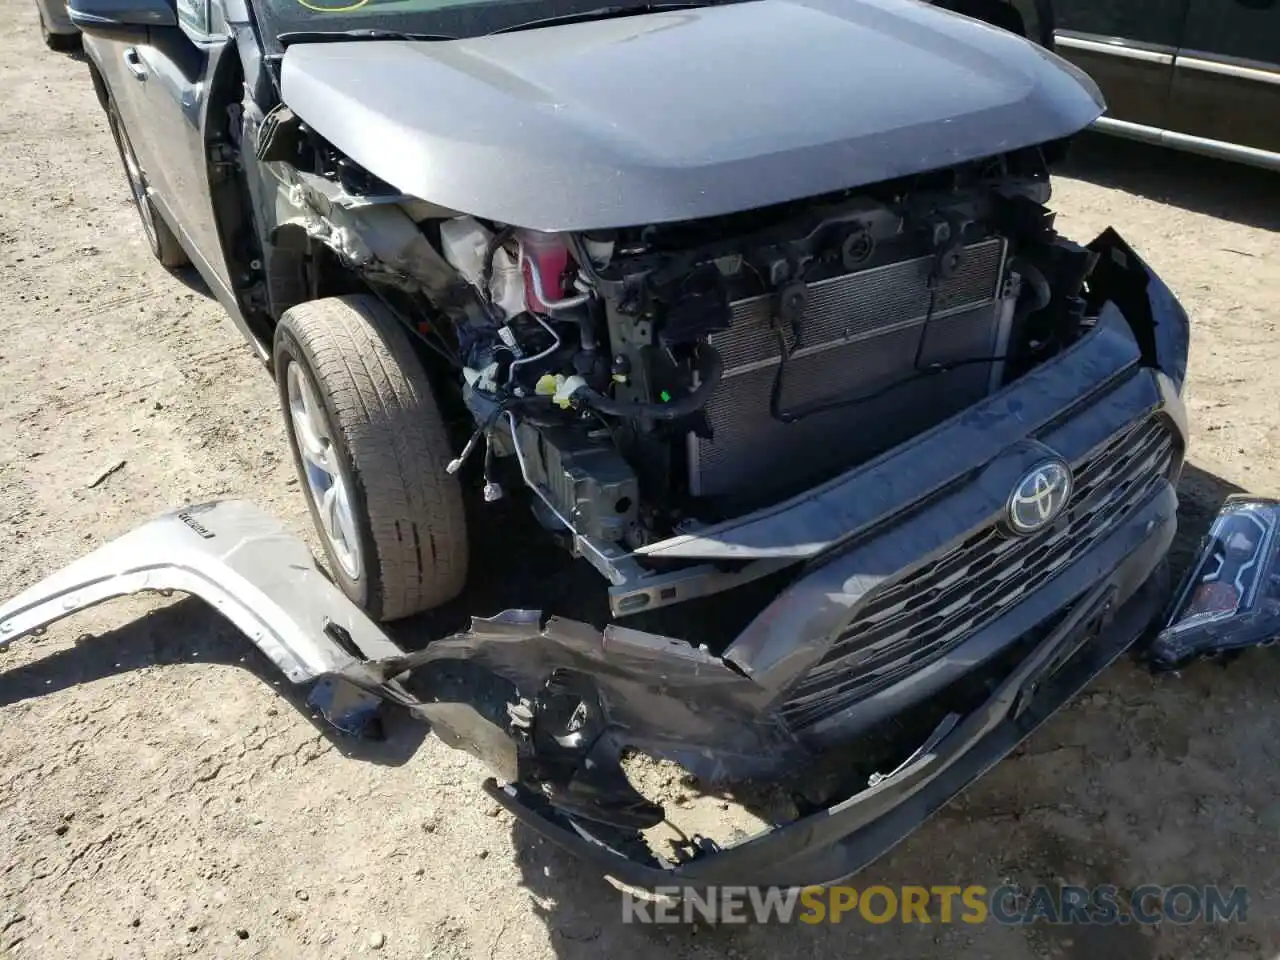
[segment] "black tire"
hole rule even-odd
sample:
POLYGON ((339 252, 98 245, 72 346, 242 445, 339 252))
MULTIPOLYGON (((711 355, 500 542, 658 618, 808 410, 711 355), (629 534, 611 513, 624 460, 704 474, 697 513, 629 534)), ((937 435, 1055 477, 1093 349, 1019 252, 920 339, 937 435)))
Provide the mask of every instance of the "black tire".
POLYGON ((153 256, 167 269, 172 270, 189 265, 190 260, 177 236, 167 223, 149 195, 145 175, 138 161, 113 99, 108 98, 106 105, 108 124, 118 150, 132 198, 153 256))
POLYGON ((465 582, 469 553, 461 487, 445 468, 454 454, 424 368, 398 318, 373 296, 349 295, 301 303, 285 311, 274 337, 274 368, 294 462, 335 579, 349 597, 376 619, 393 620, 439 606, 460 594, 465 582), (347 494, 360 548, 358 575, 350 576, 325 528, 308 475, 290 408, 289 367, 296 364, 309 376, 327 420, 327 442, 347 494))

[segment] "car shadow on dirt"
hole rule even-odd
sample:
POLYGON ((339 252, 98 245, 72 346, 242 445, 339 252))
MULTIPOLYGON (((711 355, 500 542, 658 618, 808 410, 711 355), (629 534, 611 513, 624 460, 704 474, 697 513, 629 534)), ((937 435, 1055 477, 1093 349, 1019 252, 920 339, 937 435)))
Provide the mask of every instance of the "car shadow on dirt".
POLYGON ((214 299, 214 293, 197 269, 192 265, 188 265, 171 269, 167 272, 193 292, 207 299, 214 299))
MULTIPOLYGON (((183 598, 102 634, 79 636, 72 646, 62 648, 24 664, 0 670, 0 707, 120 674, 158 666, 195 663, 226 665, 246 670, 266 684, 329 739, 342 754, 356 760, 382 765, 400 765, 411 759, 429 732, 427 726, 390 710, 380 721, 379 736, 354 737, 341 734, 307 704, 307 689, 293 686, 273 663, 234 626, 197 598, 183 598)), ((41 643, 38 637, 23 644, 41 643)), ((201 709, 199 700, 191 709, 201 709)))
MULTIPOLYGON (((1072 144, 1069 155, 1057 172, 1064 176, 1115 189, 1198 213, 1225 219, 1271 231, 1280 231, 1280 174, 1259 168, 1096 133, 1080 135, 1072 144)), ((1235 251, 1243 256, 1250 256, 1247 251, 1235 251)))
MULTIPOLYGON (((868 936, 873 933, 887 956, 914 942, 937 944, 936 931, 876 928, 857 921, 840 926, 803 924, 651 925, 624 922, 624 896, 604 880, 596 869, 570 856, 517 822, 512 827, 513 852, 536 912, 547 928, 549 941, 564 960, 582 960, 599 955, 638 956, 647 955, 800 956, 805 955, 860 956, 868 954, 868 936)), ((927 862, 945 864, 946 876, 918 876, 917 867, 924 855, 908 841, 852 880, 859 888, 878 883, 983 883, 991 887, 1007 880, 987 874, 990 862, 970 852, 984 846, 980 839, 970 842, 958 834, 949 850, 928 849, 927 862)), ((1157 941, 1130 926, 1043 929, 1043 925, 1024 930, 1029 949, 1038 956, 1050 943, 1055 955, 1075 960, 1096 960, 1100 956, 1119 956, 1139 960, 1160 955, 1157 941)), ((1223 500, 1240 488, 1191 463, 1180 480, 1180 532, 1171 555, 1175 576, 1180 576, 1223 500)), ((970 803, 952 816, 946 807, 937 817, 948 824, 929 833, 929 842, 935 844, 974 821, 985 821, 983 811, 970 803)), ((1026 882, 1061 883, 1062 865, 1029 849, 1022 854, 1012 850, 1000 855, 1010 862, 1041 864, 1043 876, 1019 878, 1026 882)), ((1206 685, 1220 687, 1228 698, 1236 678, 1207 663, 1194 679, 1198 696, 1206 685)), ((1019 782, 1018 772, 997 768, 987 777, 1019 782)), ((1130 675, 1135 666, 1122 663, 1112 669, 1130 675)), ((1249 651, 1245 657, 1264 657, 1271 651, 1249 651)), ((1175 874, 1179 865, 1171 862, 1168 866, 1175 874)), ((1101 875, 1094 882, 1113 882, 1101 875)), ((1189 883, 1209 879, 1190 877, 1189 883)))

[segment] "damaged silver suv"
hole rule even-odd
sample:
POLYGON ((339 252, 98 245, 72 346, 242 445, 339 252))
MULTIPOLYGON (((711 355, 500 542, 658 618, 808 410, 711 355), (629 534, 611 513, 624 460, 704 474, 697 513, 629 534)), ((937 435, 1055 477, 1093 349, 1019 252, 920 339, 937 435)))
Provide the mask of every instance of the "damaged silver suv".
POLYGON ((340 595, 317 577, 291 584, 258 515, 226 504, 175 513, 135 550, 199 552, 238 622, 296 680, 324 677, 409 707, 502 772, 490 793, 535 829, 636 886, 715 881, 790 885, 836 881, 883 852, 999 758, 1132 643, 1161 609, 1186 432, 1182 401, 1188 319, 1168 289, 1114 231, 1081 245, 1055 231, 1048 172, 1104 107, 1093 82, 1022 33, 1022 16, 1002 3, 929 5, 903 0, 710 0, 596 7, 598 0, 70 0, 152 249, 166 266, 192 262, 274 373, 295 459, 340 595), (590 626, 519 610, 475 622, 470 630, 402 655, 373 624, 441 606, 486 569, 468 534, 497 499, 525 501, 547 536, 596 569, 614 623, 590 626), (678 763, 700 782, 777 785, 792 804, 790 821, 724 850, 703 838, 660 850, 641 841, 665 813, 629 783, 622 762, 633 751, 678 763), (744 590, 766 595, 726 645, 639 631, 634 616, 744 590))

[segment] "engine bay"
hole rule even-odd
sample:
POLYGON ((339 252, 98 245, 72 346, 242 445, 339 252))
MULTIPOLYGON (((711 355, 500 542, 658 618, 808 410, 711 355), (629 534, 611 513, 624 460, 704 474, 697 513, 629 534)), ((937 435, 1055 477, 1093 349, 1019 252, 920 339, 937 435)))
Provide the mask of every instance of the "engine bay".
POLYGON ((588 232, 549 233, 473 217, 402 195, 351 165, 292 118, 267 117, 259 140, 258 157, 278 178, 272 243, 322 248, 396 309, 430 355, 450 370, 438 390, 456 389, 474 426, 450 473, 478 458, 485 502, 500 499, 512 483, 528 486, 537 520, 609 579, 615 615, 711 593, 778 569, 779 563, 689 568, 644 560, 644 548, 792 497, 869 460, 971 406, 1074 342, 1090 322, 1083 293, 1095 256, 1054 231, 1048 168, 1063 146, 1055 142, 896 181, 728 216, 588 232))

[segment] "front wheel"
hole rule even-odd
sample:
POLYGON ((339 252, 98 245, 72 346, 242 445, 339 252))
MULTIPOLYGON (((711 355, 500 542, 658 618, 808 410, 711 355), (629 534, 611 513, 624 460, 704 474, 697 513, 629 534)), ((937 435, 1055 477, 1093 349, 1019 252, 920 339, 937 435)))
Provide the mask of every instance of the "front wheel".
POLYGON ((452 453, 445 427, 423 367, 397 317, 374 296, 352 295, 306 302, 288 309, 279 323, 274 340, 274 367, 294 461, 335 579, 349 597, 376 619, 391 620, 436 607, 458 595, 464 585, 469 553, 461 490, 457 479, 445 471, 452 453))

